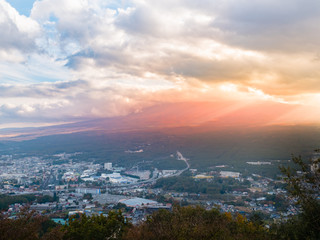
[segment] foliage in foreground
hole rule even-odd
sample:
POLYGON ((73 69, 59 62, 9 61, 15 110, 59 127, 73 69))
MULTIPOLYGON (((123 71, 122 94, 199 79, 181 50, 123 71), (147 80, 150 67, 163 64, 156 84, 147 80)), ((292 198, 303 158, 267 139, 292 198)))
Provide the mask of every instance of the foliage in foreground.
POLYGON ((63 239, 74 240, 80 239, 85 240, 92 240, 90 239, 99 240, 109 239, 111 240, 122 239, 123 234, 125 233, 130 224, 126 223, 126 222, 120 211, 116 212, 110 211, 107 217, 100 215, 94 215, 91 217, 85 216, 87 215, 74 216, 69 220, 68 225, 66 225, 61 229, 64 233, 63 239))
POLYGON ((110 212, 106 218, 104 215, 90 217, 85 215, 73 216, 66 226, 58 226, 46 217, 37 215, 33 212, 26 211, 15 219, 2 218, 0 222, 0 239, 31 239, 41 239, 48 240, 52 239, 61 240, 97 240, 110 239, 114 240, 119 239, 139 239, 143 240, 152 239, 182 239, 270 239, 265 229, 248 221, 240 215, 234 218, 229 214, 223 214, 215 209, 208 211, 200 207, 188 207, 184 208, 178 207, 171 212, 166 210, 160 210, 149 217, 147 221, 138 226, 133 226, 127 223, 120 212, 110 212))
POLYGON ((320 239, 320 156, 320 150, 316 150, 315 153, 316 156, 308 161, 304 161, 301 157, 292 157, 292 160, 295 164, 295 168, 281 168, 282 173, 285 175, 285 180, 288 185, 288 190, 293 199, 296 200, 296 204, 301 212, 299 215, 293 217, 283 224, 276 226, 277 230, 276 230, 279 239, 320 239))
POLYGON ((189 207, 181 208, 177 207, 172 212, 161 210, 155 213, 139 226, 130 229, 124 239, 139 239, 143 240, 178 239, 184 240, 193 239, 249 239, 270 239, 265 229, 246 220, 243 216, 239 215, 234 218, 229 214, 222 214, 217 210, 215 209, 208 211, 200 207, 189 207))
POLYGON ((36 240, 41 239, 46 240, 60 238, 62 237, 63 233, 59 231, 59 229, 55 223, 47 217, 37 214, 33 211, 28 211, 28 209, 23 209, 21 213, 17 217, 16 219, 10 219, 5 216, 0 215, 0 240, 36 240))

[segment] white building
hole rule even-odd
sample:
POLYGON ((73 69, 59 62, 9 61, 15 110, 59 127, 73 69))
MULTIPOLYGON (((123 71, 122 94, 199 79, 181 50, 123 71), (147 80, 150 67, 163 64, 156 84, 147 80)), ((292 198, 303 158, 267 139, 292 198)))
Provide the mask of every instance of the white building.
POLYGON ((85 194, 89 193, 93 195, 97 195, 101 194, 101 189, 89 188, 76 188, 76 193, 80 193, 85 194))
POLYGON ((163 170, 161 171, 162 175, 162 176, 166 177, 174 174, 177 173, 177 170, 163 170))
POLYGON ((220 171, 220 177, 227 178, 229 177, 234 178, 238 178, 240 177, 240 173, 239 172, 225 171, 220 171))
POLYGON ((124 173, 131 175, 139 177, 142 180, 146 180, 150 178, 151 171, 147 170, 143 171, 127 171, 124 173))
POLYGON ((102 173, 101 178, 105 178, 106 180, 108 178, 111 183, 118 184, 127 184, 132 183, 137 181, 137 179, 134 179, 129 177, 125 177, 121 176, 121 174, 117 172, 113 172, 112 174, 103 174, 102 173))
POLYGON ((104 163, 104 169, 107 170, 112 170, 112 163, 108 162, 109 163, 104 163))
POLYGON ((154 206, 159 205, 159 203, 155 201, 147 199, 141 198, 134 198, 130 199, 124 199, 119 201, 119 202, 124 204, 129 207, 135 207, 150 206, 154 206))

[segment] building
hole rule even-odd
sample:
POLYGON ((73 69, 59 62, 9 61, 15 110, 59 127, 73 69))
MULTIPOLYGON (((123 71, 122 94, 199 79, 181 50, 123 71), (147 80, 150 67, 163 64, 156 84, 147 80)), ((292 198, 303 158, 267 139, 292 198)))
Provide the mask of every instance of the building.
POLYGON ((58 191, 62 191, 68 189, 68 185, 57 185, 56 187, 55 185, 55 190, 58 191))
POLYGON ((124 204, 129 207, 136 207, 151 206, 155 206, 159 205, 159 203, 155 201, 147 199, 141 198, 131 198, 133 199, 128 199, 120 200, 119 202, 124 204))
POLYGON ((215 177, 206 175, 201 174, 199 174, 195 176, 192 178, 199 179, 211 179, 215 177))
POLYGON ((129 178, 130 177, 125 177, 121 176, 121 174, 117 172, 113 172, 112 174, 102 174, 101 177, 107 179, 109 179, 110 182, 116 184, 123 184, 134 183, 132 182, 137 181, 137 179, 129 178))
POLYGON ((45 203, 41 204, 37 203, 38 204, 34 204, 30 206, 30 209, 33 210, 41 211, 46 210, 51 210, 55 208, 56 208, 56 203, 45 203))
POLYGON ((232 178, 238 178, 240 177, 240 173, 239 172, 225 171, 220 171, 220 177, 225 178, 231 177, 232 178))
POLYGON ((89 193, 93 195, 97 195, 101 194, 101 189, 89 188, 76 188, 76 193, 80 193, 85 194, 89 193))
POLYGON ((112 163, 108 162, 109 163, 104 163, 104 169, 107 170, 112 170, 112 163))
POLYGON ((131 175, 136 176, 140 178, 140 180, 146 180, 150 178, 151 171, 147 170, 143 171, 127 171, 124 173, 131 175))
POLYGON ((176 171, 178 170, 161 170, 160 173, 163 174, 161 175, 165 177, 173 175, 178 172, 176 171))

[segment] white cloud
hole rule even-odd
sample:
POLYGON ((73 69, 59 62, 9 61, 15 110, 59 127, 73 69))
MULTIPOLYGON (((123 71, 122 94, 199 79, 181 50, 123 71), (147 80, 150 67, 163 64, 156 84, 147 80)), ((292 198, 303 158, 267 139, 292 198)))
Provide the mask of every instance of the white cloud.
MULTIPOLYGON (((105 1, 60 1, 45 0, 35 3, 31 16, 41 22, 49 21, 52 16, 58 19, 54 24, 59 39, 55 41, 55 45, 59 45, 61 51, 68 60, 68 67, 73 68, 78 75, 90 75, 90 81, 107 81, 114 78, 114 74, 125 74, 134 78, 143 76, 147 72, 151 72, 165 79, 173 79, 178 74, 188 80, 189 78, 207 81, 241 82, 248 85, 257 83, 256 75, 264 79, 270 75, 270 68, 276 78, 274 83, 283 82, 283 88, 293 86, 285 79, 286 75, 294 79, 299 73, 293 74, 286 66, 285 61, 291 61, 293 52, 295 58, 304 59, 303 68, 314 71, 314 64, 307 64, 316 47, 312 39, 320 32, 309 28, 305 25, 317 27, 318 10, 318 4, 313 1, 308 4, 309 7, 302 7, 302 1, 295 0, 291 6, 288 2, 264 1, 223 1, 194 3, 193 1, 163 1, 159 2, 143 1, 129 1, 124 5, 119 5, 117 9, 110 9, 105 1), (300 51, 313 45, 312 51, 308 56, 300 51), (299 30, 308 32, 311 40, 304 35, 299 34, 299 30), (295 48, 288 57, 287 52, 290 47, 295 48), (306 44, 301 45, 302 40, 307 40, 306 44), (267 50, 271 50, 275 53, 267 54, 267 50), (86 73, 89 67, 92 74, 86 73), (292 31, 297 28, 297 32, 292 31)), ((253 87, 265 87, 270 84, 261 84, 253 87)), ((318 78, 317 73, 312 79, 318 78)))
POLYGON ((149 95, 140 89, 132 89, 118 85, 113 87, 109 86, 101 87, 96 87, 85 81, 69 81, 71 82, 44 83, 29 85, 9 85, 11 84, 0 85, 0 124, 11 122, 55 122, 72 121, 91 118, 102 117, 109 117, 123 115, 133 112, 137 109, 144 105, 149 105, 148 101, 145 101, 149 95))
POLYGON ((65 65, 66 61, 56 60, 46 55, 40 54, 29 54, 24 60, 23 56, 21 57, 22 63, 18 62, 4 61, 0 61, 0 83, 19 84, 32 84, 40 82, 50 82, 72 80, 72 76, 69 69, 63 65, 65 65))
POLYGON ((0 46, 0 52, 1 60, 4 61, 19 62, 25 59, 24 53, 29 53, 35 49, 35 40, 37 36, 39 36, 41 29, 37 22, 29 18, 19 14, 16 10, 3 0, 0 0, 0 27, 1 31, 0 46))

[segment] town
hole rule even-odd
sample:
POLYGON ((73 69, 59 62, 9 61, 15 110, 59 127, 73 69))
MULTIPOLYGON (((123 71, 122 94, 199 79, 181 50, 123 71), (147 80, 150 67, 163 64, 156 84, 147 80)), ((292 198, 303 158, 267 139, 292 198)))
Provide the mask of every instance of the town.
MULTIPOLYGON (((183 156, 181 152, 177 151, 170 156, 176 160, 185 162, 185 168, 174 170, 159 169, 155 168, 148 170, 142 168, 144 162, 140 162, 129 168, 122 166, 115 166, 110 162, 99 164, 92 161, 74 161, 81 152, 56 154, 51 156, 41 157, 37 156, 17 158, 11 155, 2 155, 0 159, 0 200, 2 213, 13 218, 25 207, 51 217, 55 221, 64 224, 70 215, 84 213, 89 215, 98 214, 108 214, 109 210, 121 209, 125 217, 135 224, 145 220, 149 214, 160 209, 171 209, 174 204, 183 205, 201 205, 207 209, 218 208, 221 212, 240 213, 248 216, 257 211, 266 219, 273 221, 284 221, 288 216, 297 214, 297 210, 294 206, 294 200, 287 197, 287 193, 284 187, 284 182, 280 179, 273 179, 256 174, 246 175, 240 172, 224 170, 225 165, 218 165, 208 171, 201 172, 191 168, 187 158, 183 156), (193 184, 196 188, 192 189, 193 184)), ((257 165, 272 164, 269 162, 249 162, 246 164, 257 165)))

